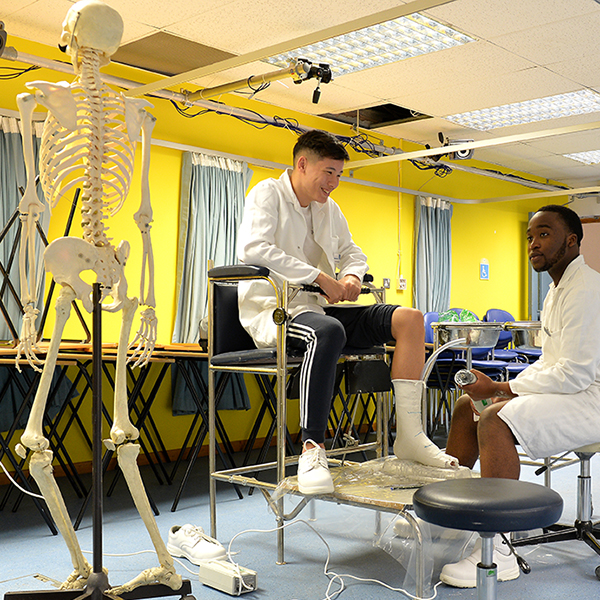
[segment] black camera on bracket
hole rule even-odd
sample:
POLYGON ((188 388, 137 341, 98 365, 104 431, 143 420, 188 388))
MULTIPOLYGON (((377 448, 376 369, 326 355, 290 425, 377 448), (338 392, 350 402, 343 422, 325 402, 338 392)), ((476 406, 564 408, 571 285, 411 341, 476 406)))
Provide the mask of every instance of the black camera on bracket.
POLYGON ((313 93, 312 102, 316 104, 319 102, 321 92, 320 87, 321 83, 328 84, 332 79, 332 72, 329 64, 321 63, 317 65, 306 59, 300 58, 298 60, 303 62, 310 66, 306 75, 302 80, 295 81, 295 83, 302 83, 300 81, 315 78, 317 79, 317 86, 313 93))

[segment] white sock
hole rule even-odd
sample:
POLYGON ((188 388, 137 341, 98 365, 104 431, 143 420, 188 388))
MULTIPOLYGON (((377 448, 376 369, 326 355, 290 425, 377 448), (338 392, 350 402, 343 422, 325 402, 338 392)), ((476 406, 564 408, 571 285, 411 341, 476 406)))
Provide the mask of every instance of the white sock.
POLYGON ((426 435, 423 429, 421 412, 422 395, 424 388, 424 382, 417 380, 392 379, 394 389, 396 408, 396 439, 394 443, 394 453, 398 458, 412 460, 428 466, 443 468, 459 468, 458 460, 439 449, 426 435))

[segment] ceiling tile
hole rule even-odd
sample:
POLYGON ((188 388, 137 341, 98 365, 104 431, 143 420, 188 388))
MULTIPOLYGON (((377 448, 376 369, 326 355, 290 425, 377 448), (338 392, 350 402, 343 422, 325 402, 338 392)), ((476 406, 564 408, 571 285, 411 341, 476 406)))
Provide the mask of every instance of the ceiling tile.
POLYGON ((482 81, 444 87, 432 87, 429 91, 413 94, 408 90, 403 94, 390 98, 391 101, 433 116, 444 116, 551 95, 569 92, 578 89, 578 85, 539 66, 520 71, 486 79, 482 81))
POLYGON ((275 11, 272 0, 237 0, 226 6, 224 11, 218 8, 208 10, 199 16, 193 16, 169 27, 169 31, 196 41, 238 54, 243 54, 332 26, 340 24, 402 4, 395 0, 345 0, 343 11, 336 2, 325 3, 320 0, 305 0, 301 2, 285 2, 285 9, 280 4, 275 11))
POLYGON ((472 42, 442 51, 419 56, 394 63, 339 77, 336 81, 341 85, 350 89, 367 89, 376 90, 376 94, 383 99, 397 96, 401 91, 412 94, 427 93, 433 88, 443 89, 469 82, 478 84, 485 79, 523 70, 533 66, 529 61, 487 42, 472 42))
POLYGON ((491 38, 494 43, 539 65, 547 65, 566 60, 574 60, 581 56, 592 55, 597 57, 600 52, 600 36, 596 33, 600 28, 600 10, 582 16, 568 19, 543 26, 530 28, 519 32, 491 38))
POLYGON ((597 11, 600 12, 600 6, 589 0, 495 0, 484 2, 480 0, 460 0, 426 11, 428 15, 450 23, 466 33, 472 34, 487 39, 510 33, 518 32, 540 25, 544 25, 597 11))
POLYGON ((18 10, 1 19, 5 22, 5 28, 9 36, 8 44, 10 45, 10 35, 32 40, 55 47, 59 42, 62 29, 62 23, 72 3, 66 0, 39 0, 34 3, 28 3, 18 10))

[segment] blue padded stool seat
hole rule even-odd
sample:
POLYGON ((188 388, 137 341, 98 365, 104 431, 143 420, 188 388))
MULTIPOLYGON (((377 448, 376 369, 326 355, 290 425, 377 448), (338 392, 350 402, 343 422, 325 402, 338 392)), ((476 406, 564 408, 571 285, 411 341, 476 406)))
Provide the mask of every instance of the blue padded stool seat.
POLYGON ((493 561, 493 538, 496 533, 527 530, 547 527, 557 522, 563 511, 563 501, 560 495, 550 488, 537 484, 515 480, 492 478, 474 478, 449 480, 428 484, 416 491, 413 498, 413 507, 417 516, 427 522, 450 528, 480 532, 482 539, 482 558, 477 569, 477 587, 479 599, 491 600, 496 599, 497 569, 493 561))

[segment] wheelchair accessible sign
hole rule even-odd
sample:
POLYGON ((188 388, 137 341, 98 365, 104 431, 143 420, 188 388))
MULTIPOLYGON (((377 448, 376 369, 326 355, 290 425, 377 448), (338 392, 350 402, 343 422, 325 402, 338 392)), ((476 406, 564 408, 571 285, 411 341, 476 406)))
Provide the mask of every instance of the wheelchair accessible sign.
POLYGON ((481 259, 480 264, 480 280, 489 280, 489 264, 487 259, 481 259))

